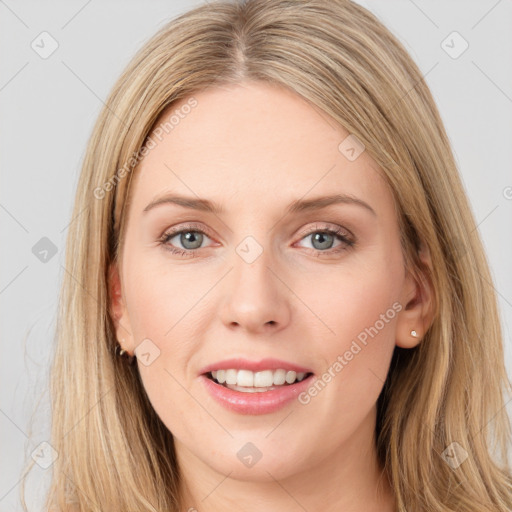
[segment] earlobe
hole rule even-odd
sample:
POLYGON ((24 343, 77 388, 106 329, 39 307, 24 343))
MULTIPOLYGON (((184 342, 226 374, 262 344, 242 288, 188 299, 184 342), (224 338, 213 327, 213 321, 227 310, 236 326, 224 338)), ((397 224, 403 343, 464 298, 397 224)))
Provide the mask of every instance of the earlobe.
POLYGON ((433 321, 435 307, 434 306, 434 293, 433 284, 429 275, 429 271, 432 267, 429 251, 423 245, 419 255, 423 268, 412 271, 408 271, 404 284, 402 298, 405 305, 403 309, 399 314, 396 327, 396 345, 402 348, 414 348, 421 342, 433 321))

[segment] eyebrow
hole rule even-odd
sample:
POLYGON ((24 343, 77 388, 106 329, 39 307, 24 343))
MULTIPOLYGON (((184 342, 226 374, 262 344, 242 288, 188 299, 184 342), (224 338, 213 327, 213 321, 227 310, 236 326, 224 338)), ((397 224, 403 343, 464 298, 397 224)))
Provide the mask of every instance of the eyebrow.
MULTIPOLYGON (((288 214, 322 209, 335 204, 352 204, 360 206, 371 212, 375 216, 377 216, 375 210, 368 204, 359 198, 345 194, 334 194, 336 195, 323 196, 305 200, 300 199, 294 201, 287 207, 286 212, 288 214)), ((158 206, 166 204, 174 204, 185 208, 208 212, 215 214, 221 214, 225 212, 222 206, 215 202, 204 199, 171 194, 162 196, 155 199, 144 208, 143 212, 147 212, 158 206)))

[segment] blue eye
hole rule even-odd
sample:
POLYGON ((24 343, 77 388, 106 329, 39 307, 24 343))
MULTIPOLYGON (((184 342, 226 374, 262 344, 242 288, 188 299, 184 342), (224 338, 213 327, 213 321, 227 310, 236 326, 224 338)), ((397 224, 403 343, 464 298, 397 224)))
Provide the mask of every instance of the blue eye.
MULTIPOLYGON (((205 237, 209 238, 207 234, 202 230, 193 225, 186 226, 182 229, 164 233, 164 235, 158 240, 162 245, 173 254, 175 254, 186 257, 195 257, 198 249, 202 248, 205 237), (176 237, 179 243, 183 248, 177 247, 170 241, 176 237)), ((324 253, 329 254, 338 253, 353 247, 355 243, 342 228, 334 229, 324 228, 326 229, 314 229, 300 239, 303 240, 314 235, 312 240, 313 248, 307 248, 313 251, 319 256, 324 253), (332 245, 336 239, 340 242, 339 246, 333 249, 332 245)))
POLYGON ((330 229, 326 229, 320 230, 316 229, 305 236, 303 239, 313 236, 312 241, 313 249, 322 252, 327 252, 327 250, 331 249, 334 242, 337 238, 342 244, 337 248, 331 251, 335 253, 353 246, 354 242, 346 236, 345 231, 338 229, 334 230, 330 229))
POLYGON ((195 257, 194 253, 201 247, 205 236, 207 236, 205 232, 192 226, 188 226, 183 229, 177 231, 167 232, 159 240, 162 245, 172 253, 182 256, 188 256, 195 257), (169 242, 173 239, 177 237, 180 244, 184 247, 183 249, 175 247, 174 245, 169 242))
POLYGON ((166 236, 165 243, 169 243, 172 238, 179 236, 179 242, 184 246, 186 250, 194 250, 200 248, 205 234, 203 232, 187 230, 188 231, 181 231, 177 233, 170 235, 166 236))

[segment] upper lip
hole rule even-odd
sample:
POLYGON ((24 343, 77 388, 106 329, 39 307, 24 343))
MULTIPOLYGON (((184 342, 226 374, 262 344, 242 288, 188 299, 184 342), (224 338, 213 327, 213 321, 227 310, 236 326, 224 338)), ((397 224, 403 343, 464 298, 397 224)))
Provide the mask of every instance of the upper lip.
POLYGON ((311 370, 291 362, 270 358, 253 361, 241 358, 234 358, 216 362, 208 365, 201 369, 199 373, 203 374, 218 370, 239 369, 249 370, 255 372, 267 370, 274 370, 281 369, 289 371, 294 371, 298 373, 311 373, 311 370))

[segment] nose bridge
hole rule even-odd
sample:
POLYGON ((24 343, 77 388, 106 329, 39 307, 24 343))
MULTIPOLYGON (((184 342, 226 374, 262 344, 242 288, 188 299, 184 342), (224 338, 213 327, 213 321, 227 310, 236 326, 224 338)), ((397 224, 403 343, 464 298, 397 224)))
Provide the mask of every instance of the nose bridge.
MULTIPOLYGON (((270 267, 275 259, 272 255, 267 242, 264 246, 257 241, 254 237, 250 236, 244 239, 237 247, 236 252, 239 260, 236 264, 236 270, 239 278, 244 278, 255 282, 252 284, 262 284, 269 280, 270 267)), ((265 283, 268 289, 269 284, 265 283)))
POLYGON ((276 260, 269 249, 270 242, 268 237, 260 242, 256 237, 263 238, 264 234, 258 235, 247 235, 236 246, 231 258, 230 263, 233 269, 225 289, 225 297, 221 314, 222 320, 228 325, 237 324, 249 330, 258 331, 268 325, 282 326, 287 323, 289 316, 289 306, 286 294, 286 288, 275 275, 276 260))
MULTIPOLYGON (((264 295, 276 296, 275 283, 273 282, 275 278, 271 270, 273 258, 269 248, 268 240, 264 240, 260 243, 254 235, 247 235, 235 248, 235 253, 232 260, 234 265, 233 274, 233 281, 239 298, 247 298, 252 297, 257 300, 264 300, 269 298, 264 295)), ((259 235, 260 240, 263 235, 259 235)))

